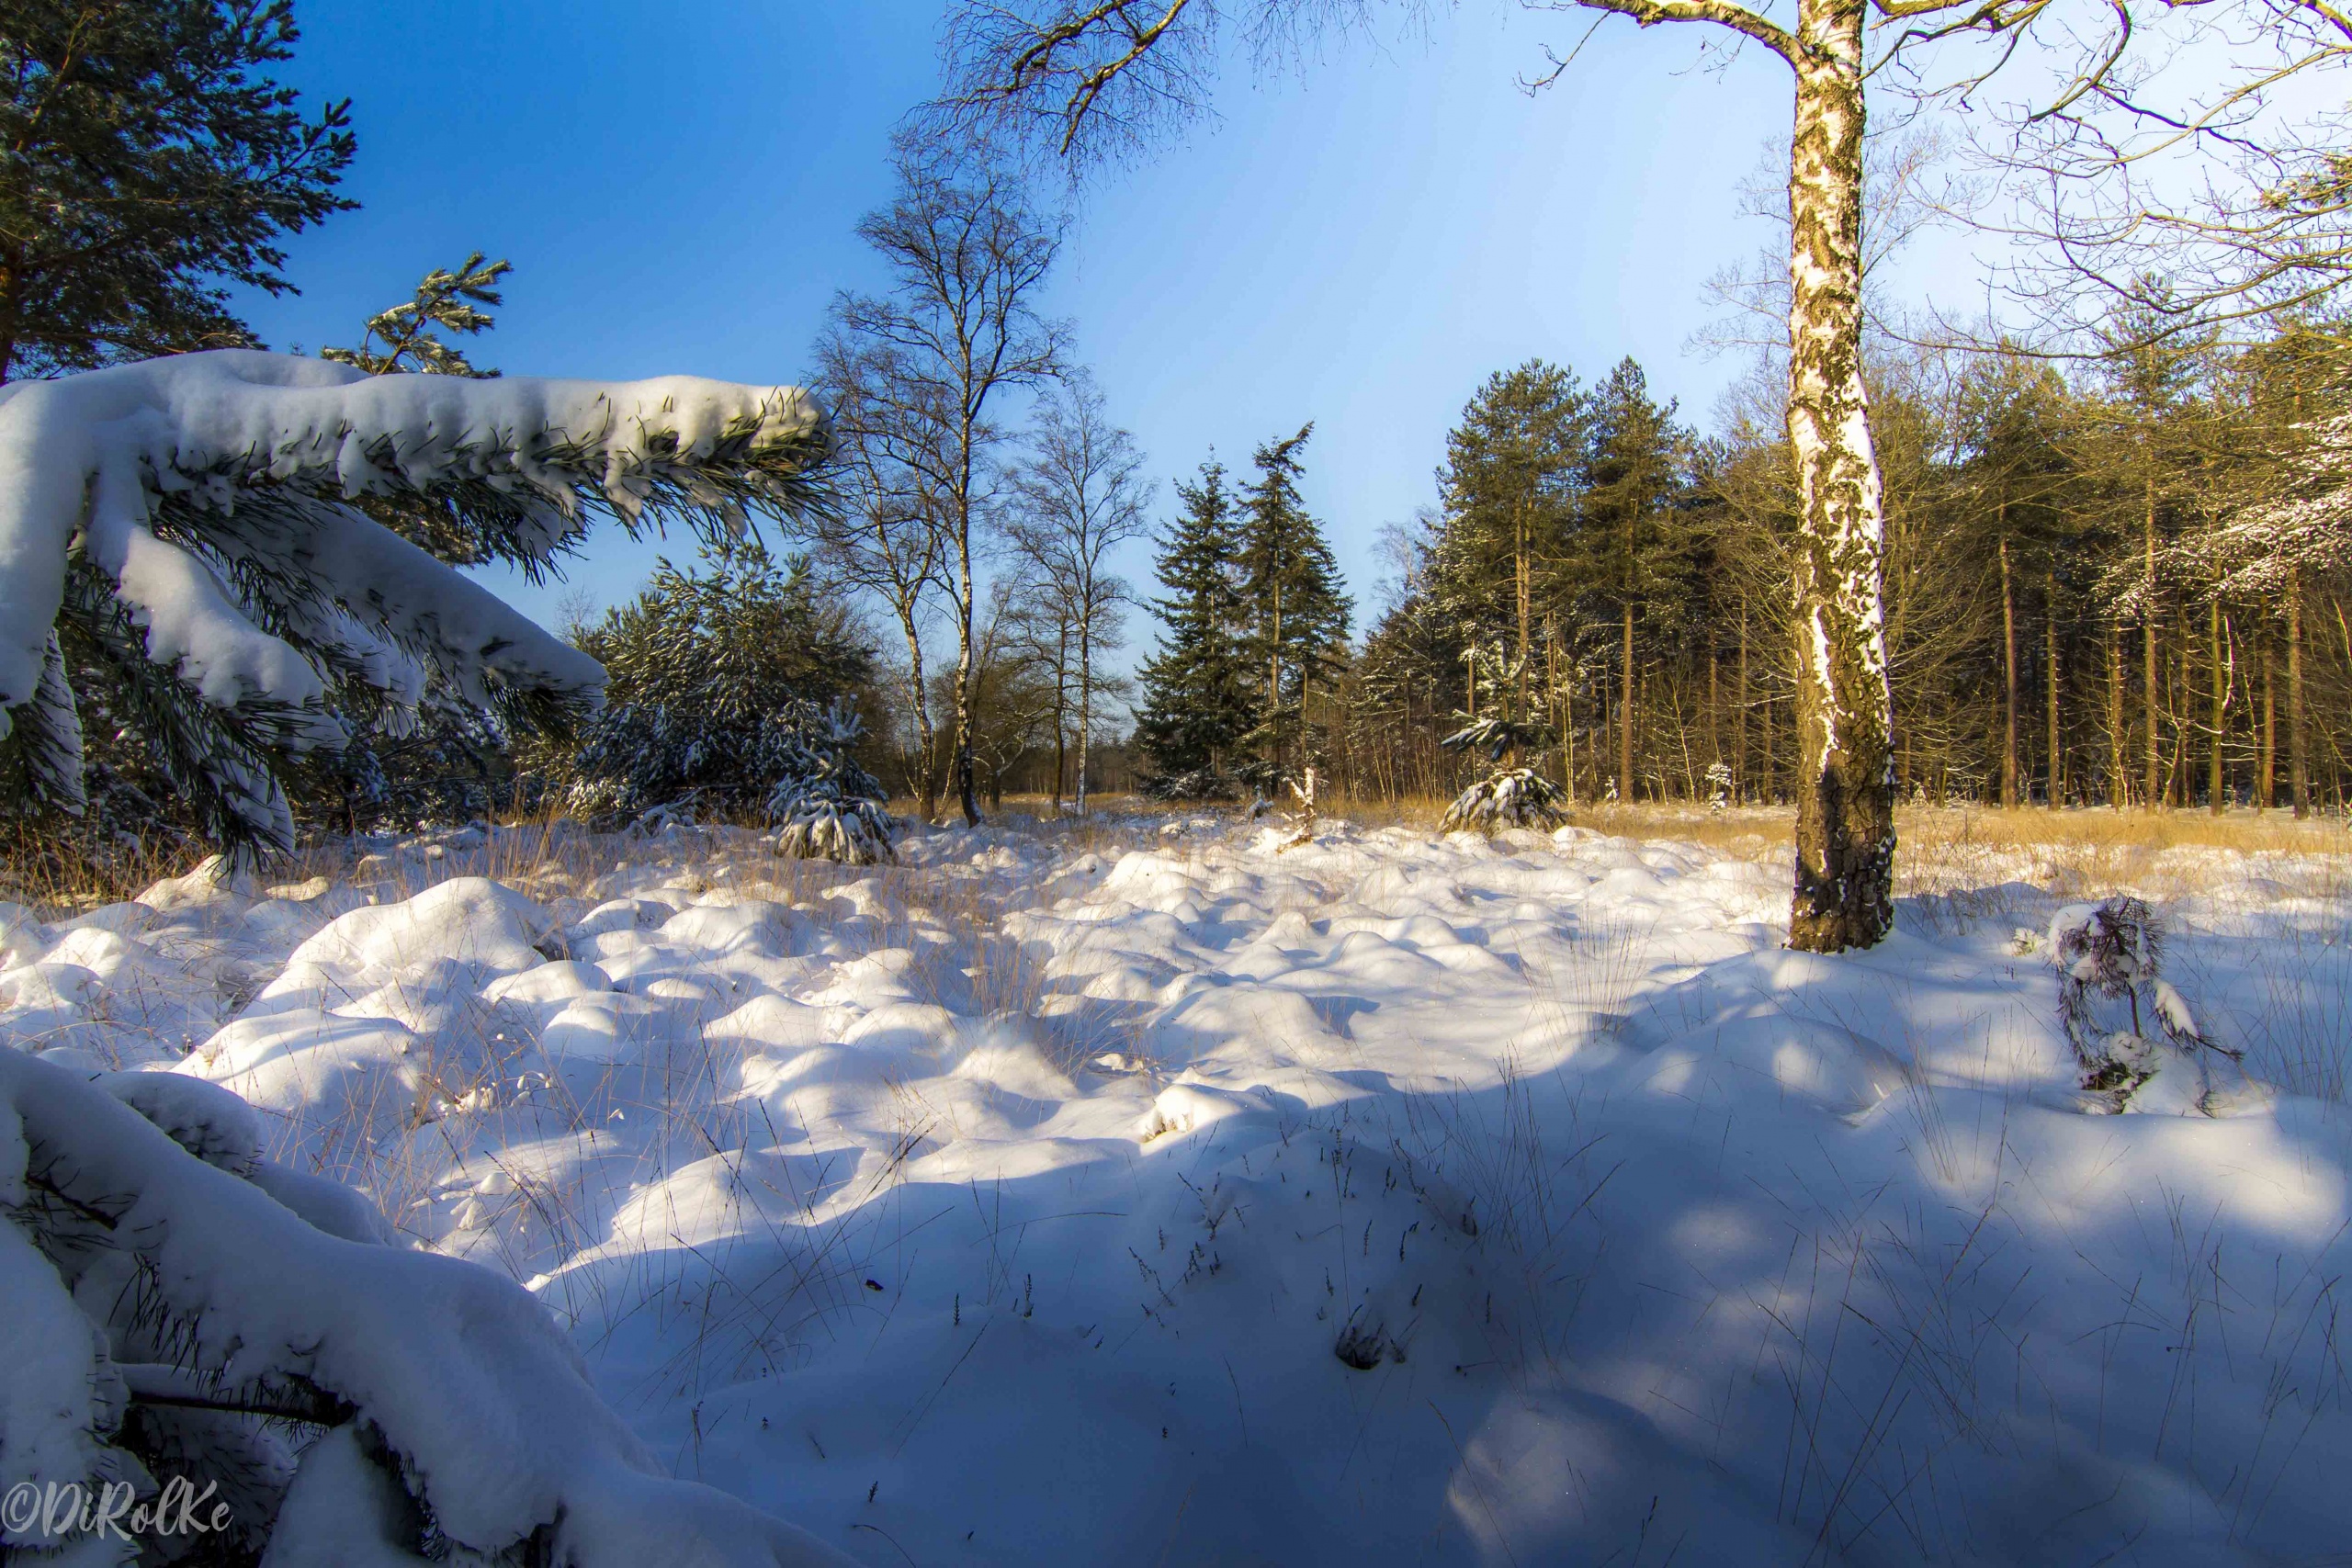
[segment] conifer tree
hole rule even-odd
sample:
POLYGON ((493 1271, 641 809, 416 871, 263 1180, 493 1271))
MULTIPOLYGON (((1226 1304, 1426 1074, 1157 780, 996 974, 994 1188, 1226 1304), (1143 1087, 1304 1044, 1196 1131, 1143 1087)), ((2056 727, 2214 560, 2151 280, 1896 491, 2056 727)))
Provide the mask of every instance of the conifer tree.
POLYGON ((1240 640, 1243 620, 1238 586, 1239 520, 1220 464, 1212 459, 1202 463, 1196 481, 1175 485, 1182 509, 1157 557, 1158 576, 1167 594, 1152 603, 1168 629, 1157 653, 1140 671, 1145 694, 1135 735, 1148 766, 1148 787, 1163 795, 1212 799, 1230 793, 1236 753, 1252 721, 1240 640))
POLYGON ((1260 776, 1252 781, 1270 788, 1294 762, 1301 764, 1306 694, 1312 685, 1336 672, 1349 630, 1351 604, 1340 585, 1336 562, 1317 521, 1306 512, 1297 486, 1302 469, 1298 455, 1313 433, 1311 422, 1290 437, 1261 446, 1252 456, 1257 476, 1244 491, 1245 530, 1239 556, 1242 603, 1249 628, 1244 647, 1256 689, 1257 726, 1250 735, 1260 776))
POLYGON ((0 382, 179 350, 252 344, 252 333, 230 309, 223 284, 286 292, 278 239, 355 204, 334 192, 355 150, 344 102, 307 118, 267 69, 288 59, 299 37, 288 0, 147 0, 131 6, 36 2, 0 10, 0 382))
POLYGON ((1634 798, 1634 717, 1635 711, 1636 623, 1645 606, 1665 606, 1676 597, 1666 591, 1679 574, 1681 534, 1675 513, 1678 492, 1685 482, 1690 438, 1674 421, 1675 404, 1657 404, 1648 398, 1645 373, 1631 357, 1621 362, 1593 394, 1593 432, 1584 501, 1586 554, 1593 589, 1615 612, 1620 632, 1617 788, 1622 800, 1634 798))
POLYGON ((1434 543, 1427 579, 1441 614, 1458 627, 1462 644, 1507 639, 1515 673, 1510 684, 1515 717, 1527 718, 1540 622, 1574 509, 1587 435, 1587 401, 1571 372, 1532 358, 1510 371, 1492 374, 1465 407, 1460 423, 1447 436, 1447 460, 1437 475, 1444 506, 1444 523, 1434 543))

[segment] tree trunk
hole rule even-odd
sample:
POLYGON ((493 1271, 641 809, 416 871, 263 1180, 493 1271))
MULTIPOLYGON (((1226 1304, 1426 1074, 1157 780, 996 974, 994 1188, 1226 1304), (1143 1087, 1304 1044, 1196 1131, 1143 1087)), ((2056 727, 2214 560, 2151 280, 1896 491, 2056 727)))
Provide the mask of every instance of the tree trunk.
POLYGON ((1721 739, 1720 716, 1719 661, 1717 649, 1711 642, 1707 656, 1707 677, 1708 681, 1707 713, 1708 746, 1712 763, 1721 764, 1724 761, 1721 739))
POLYGON ((960 805, 967 827, 978 826, 981 819, 978 803, 973 733, 976 663, 973 645, 972 580, 968 550, 963 556, 960 573, 961 595, 958 605, 958 651, 956 680, 956 705, 952 776, 954 792, 960 805))
POLYGON ((2144 681, 2145 769, 2143 798, 2149 809, 2156 809, 2161 800, 2161 728, 2159 721, 2159 690, 2162 682, 2158 654, 2158 612, 2156 603, 2156 502, 2153 468, 2144 479, 2143 577, 2143 636, 2144 681))
POLYGON ((1619 736, 1618 793, 1621 800, 1628 804, 1633 801, 1633 727, 1634 679, 1634 607, 1629 598, 1623 605, 1622 672, 1619 736))
POLYGON ((1080 670, 1079 729, 1077 753, 1077 772, 1074 786, 1077 815, 1082 818, 1087 814, 1089 791, 1088 775, 1091 758, 1091 627, 1082 625, 1080 630, 1080 670))
POLYGON ((1060 815, 1067 756, 1068 717, 1068 660, 1069 631, 1066 616, 1059 629, 1055 678, 1054 715, 1055 739, 1054 770, 1050 795, 1053 816, 1057 819, 1060 815))
POLYGON ((2209 603, 2208 633, 2211 660, 2211 727, 2208 776, 2209 811, 2216 817, 2223 813, 2225 801, 2224 756, 2228 666, 2225 655, 2223 617, 2218 596, 2209 603))
MULTIPOLYGON (((2014 808, 2018 803, 2018 682, 2014 592, 2007 539, 2003 535, 1998 542, 2004 632, 2004 739, 2001 763, 2001 806, 2014 808)), ((2006 502, 2000 510, 2005 522, 2006 502)))
POLYGON ((927 827, 936 817, 938 804, 933 774, 936 738, 926 694, 924 660, 919 632, 910 605, 899 606, 899 615, 910 656, 910 697, 917 730, 916 788, 919 813, 927 827))
POLYGON ((1883 493, 1871 435, 1861 363, 1861 220, 1864 130, 1862 0, 1802 0, 1798 19, 1790 192, 1792 296, 1789 431, 1797 469, 1801 521, 1794 589, 1797 615, 1798 820, 1790 946, 1820 953, 1877 944, 1891 930, 1894 852, 1891 697, 1883 621, 1883 493))
POLYGON ((1744 594, 1741 603, 1733 737, 1735 792, 1736 798, 1746 800, 1747 780, 1747 733, 1749 695, 1749 625, 1747 602, 1744 594))
POLYGON ((2065 800, 2065 760, 2061 724, 2059 639, 2056 608, 2057 602, 2054 574, 2045 574, 2045 678, 2047 733, 2047 776, 2045 803, 2050 809, 2058 809, 2065 800))
POLYGON ((1518 631, 1517 670, 1517 711, 1514 716, 1523 722, 1529 716, 1527 683, 1530 670, 1532 590, 1532 576, 1525 503, 1523 500, 1514 508, 1514 567, 1518 631))
POLYGON ((2270 632, 2266 625, 2259 633, 2262 700, 2256 797, 2257 810, 2267 811, 2274 807, 2276 791, 2276 728, 2275 659, 2270 632))
POLYGON ((2302 651, 2303 646, 2301 608, 2299 575, 2290 575, 2287 593, 2290 782, 2294 817, 2300 820, 2310 816, 2310 796, 2302 651))
POLYGON ((2126 740, 2124 730, 2124 680, 2119 630, 2111 620, 2106 629, 2106 657, 2108 687, 2109 767, 2106 792, 2109 807, 2120 811, 2128 804, 2125 770, 2126 740))

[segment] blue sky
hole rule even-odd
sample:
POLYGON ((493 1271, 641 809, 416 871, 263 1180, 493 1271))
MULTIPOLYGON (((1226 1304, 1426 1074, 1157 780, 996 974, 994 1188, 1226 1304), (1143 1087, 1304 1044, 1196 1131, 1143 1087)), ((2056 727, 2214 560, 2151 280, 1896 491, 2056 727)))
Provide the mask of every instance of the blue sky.
MULTIPOLYGON (((1487 373, 1537 355, 1593 378, 1629 353, 1700 418, 1740 367, 1688 350, 1691 332, 1718 314, 1704 280, 1770 238, 1761 224, 1735 218, 1736 187, 1789 117, 1784 67, 1755 55, 1703 68, 1695 30, 1605 26, 1558 86, 1530 98, 1515 84, 1586 25, 1498 0, 1472 0, 1417 35, 1334 41, 1318 59, 1268 81, 1231 69, 1218 86, 1216 120, 1089 194, 1049 299, 1161 477, 1189 473, 1211 448, 1238 468, 1256 443, 1316 421, 1306 493, 1361 597, 1374 586, 1378 532, 1430 501, 1445 430, 1487 373)), ((353 342, 367 313, 406 295, 419 273, 478 247, 515 263, 503 312, 476 357, 512 372, 623 378, 679 371, 762 383, 798 378, 832 291, 874 285, 877 271, 851 231, 858 215, 888 199, 887 137, 901 114, 936 87, 939 0, 771 3, 300 0, 305 39, 287 78, 314 97, 352 96, 360 152, 345 188, 362 206, 291 242, 288 271, 301 296, 248 301, 249 318, 276 347, 353 342)), ((660 550, 690 556, 692 544, 597 537, 569 575, 601 605, 632 593, 660 550)), ((545 620, 563 591, 499 576, 494 583, 545 620)), ((1125 564, 1148 587, 1148 554, 1125 564)))

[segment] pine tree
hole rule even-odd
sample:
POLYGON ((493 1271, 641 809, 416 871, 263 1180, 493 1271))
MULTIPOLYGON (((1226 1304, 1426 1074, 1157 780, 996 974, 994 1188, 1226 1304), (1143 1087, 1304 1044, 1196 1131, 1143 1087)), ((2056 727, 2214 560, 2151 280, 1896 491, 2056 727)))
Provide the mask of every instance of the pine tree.
POLYGON ((378 313, 368 321, 358 348, 325 347, 321 356, 379 375, 405 370, 495 379, 499 370, 473 367, 461 348, 434 334, 433 328, 474 336, 494 326, 494 318, 480 307, 503 304, 497 281, 513 269, 509 261, 486 262, 485 253, 476 250, 454 271, 435 267, 423 276, 413 299, 378 313))
POLYGON ((1242 607, 1238 588, 1239 518, 1225 483, 1225 468, 1213 459, 1202 464, 1196 482, 1175 486, 1182 509, 1157 555, 1157 571, 1167 595, 1152 603, 1168 629, 1157 652, 1139 671, 1145 693, 1135 739, 1149 768, 1146 787, 1159 795, 1208 799, 1230 795, 1238 746, 1252 722, 1241 648, 1242 607))
POLYGON ((1572 519, 1587 438, 1587 401, 1570 371, 1534 359, 1487 378, 1448 435, 1446 462, 1438 474, 1445 517, 1429 564, 1428 582, 1439 613, 1454 626, 1460 646, 1506 641, 1515 672, 1510 691, 1515 717, 1532 716, 1532 690, 1550 578, 1563 553, 1565 534, 1572 519))
POLYGON ((252 344, 252 334, 229 308, 224 283, 284 293, 278 238, 356 204, 334 193, 355 149, 344 102, 308 120, 266 69, 290 58, 298 36, 288 0, 147 0, 129 6, 19 0, 0 12, 0 380, 44 376, 157 353, 252 344))
POLYGON ((1312 760, 1312 746, 1305 745, 1306 694, 1318 682, 1329 682, 1344 655, 1352 606, 1340 587, 1335 560, 1317 522, 1306 510, 1297 487, 1302 469, 1297 455, 1313 434, 1311 422, 1291 437, 1261 446, 1252 456, 1257 476, 1242 493, 1246 524, 1238 562, 1241 572, 1240 597, 1249 629, 1243 644, 1255 689, 1257 723, 1249 739, 1255 751, 1253 782, 1265 788, 1312 760))
POLYGON ((1620 363, 1592 396, 1593 432, 1583 502, 1583 548, 1592 592, 1611 604, 1620 625, 1617 787, 1622 800, 1634 799, 1634 728, 1636 706, 1636 626, 1645 607, 1664 608, 1680 597, 1671 590, 1681 577, 1683 532, 1677 513, 1687 478, 1689 434, 1674 422, 1675 404, 1651 401, 1642 368, 1629 357, 1620 363))
POLYGON ((828 502, 829 438, 813 401, 793 388, 750 388, 675 377, 650 384, 368 376, 313 359, 222 350, 23 384, 0 404, 0 463, 28 480, 0 494, 0 787, 31 774, 39 787, 15 789, 73 811, 84 788, 66 762, 82 750, 72 669, 102 664, 120 700, 97 717, 136 737, 155 772, 209 838, 241 855, 290 845, 293 823, 279 776, 289 757, 345 743, 352 704, 412 709, 436 685, 526 728, 563 728, 605 683, 602 670, 462 575, 356 510, 346 498, 401 493, 448 505, 461 523, 526 570, 542 569, 602 514, 633 530, 673 519, 709 536, 742 529, 747 511, 782 518, 828 502))

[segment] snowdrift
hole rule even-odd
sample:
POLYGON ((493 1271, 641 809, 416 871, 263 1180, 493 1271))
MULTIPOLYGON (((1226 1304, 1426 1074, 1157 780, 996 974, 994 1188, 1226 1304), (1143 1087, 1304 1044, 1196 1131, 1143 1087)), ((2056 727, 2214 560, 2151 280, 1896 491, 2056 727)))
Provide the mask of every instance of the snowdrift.
MULTIPOLYGON (((21 1054, 5 1082, 33 1151, 99 1145, 75 1202, 119 1205, 205 1325, 182 1361, 382 1412, 303 1450, 279 1529, 353 1513, 401 1454, 452 1539, 510 1540, 595 1490, 595 1528, 661 1562, 650 1529, 704 1529, 735 1560, 959 1562, 2029 1562, 2267 1563, 2335 1551, 2342 1528, 2331 1478, 2352 1455, 2338 1288, 2352 1225, 2352 1133, 2342 1110, 2343 862, 2214 856, 2177 866, 2165 970, 2202 1040, 2245 1053, 2251 1079, 2212 1095, 2186 1054, 2123 1100, 2086 1091, 2055 965, 2030 933, 2080 929, 2059 900, 2013 885, 1998 919, 1914 904, 1882 949, 1832 959, 1785 952, 1786 872, 1688 846, 1522 830, 1440 838, 1326 823, 1313 842, 1210 817, 914 833, 888 868, 781 861, 758 836, 702 829, 555 845, 535 872, 504 834, 382 845, 349 876, 271 890, 195 877, 64 923, 0 918, 0 1027, 21 1054), (207 1272, 207 1236, 245 1257, 334 1258, 345 1278, 259 1300, 207 1272), (151 1162, 203 1156, 201 1215, 145 1195, 151 1162)), ((89 1319, 61 1292, 21 1320, 79 1349, 88 1387, 89 1319)), ((65 1470, 99 1466, 106 1431, 86 1422, 40 1450, 65 1470)))

